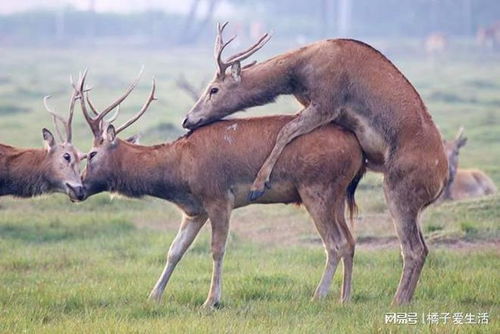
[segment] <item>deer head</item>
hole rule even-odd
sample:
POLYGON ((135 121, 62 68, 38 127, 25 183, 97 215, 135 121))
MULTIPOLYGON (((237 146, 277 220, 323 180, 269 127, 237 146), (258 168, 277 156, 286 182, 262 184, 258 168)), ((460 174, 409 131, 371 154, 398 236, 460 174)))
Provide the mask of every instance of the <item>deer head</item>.
POLYGON ((83 196, 83 188, 80 176, 80 171, 79 166, 80 162, 85 156, 72 145, 72 122, 75 104, 76 100, 80 97, 75 91, 70 99, 69 114, 67 119, 55 112, 49 107, 48 102, 50 96, 46 96, 43 101, 46 109, 51 114, 56 132, 58 134, 60 142, 58 143, 53 135, 48 129, 44 128, 42 132, 45 148, 47 152, 46 159, 46 166, 48 170, 47 176, 53 190, 56 191, 66 193, 72 201, 80 200, 83 196), (59 128, 59 124, 63 126, 63 131, 59 128))
MULTIPOLYGON (((119 106, 128 96, 136 86, 142 74, 142 70, 137 78, 129 87, 125 93, 105 109, 99 112, 91 102, 87 91, 84 87, 85 86, 86 72, 76 89, 78 95, 83 97, 80 100, 82 112, 94 136, 92 148, 87 155, 87 164, 82 175, 85 193, 84 199, 91 195, 102 191, 111 190, 109 183, 116 169, 116 159, 112 156, 116 153, 121 141, 117 137, 117 135, 135 122, 143 115, 150 105, 152 101, 156 100, 155 95, 155 82, 153 78, 152 88, 147 100, 139 111, 131 118, 118 128, 111 123, 117 118, 119 111, 119 106), (113 116, 107 119, 104 117, 117 107, 117 110, 113 116), (87 105, 88 104, 93 115, 90 115, 87 105)), ((138 137, 130 137, 126 141, 135 145, 138 141, 138 137)))
POLYGON ((265 33, 257 42, 247 49, 232 56, 223 61, 222 57, 222 53, 227 46, 236 38, 234 36, 224 43, 222 33, 228 23, 227 22, 222 25, 217 24, 217 35, 215 43, 214 55, 217 65, 217 71, 215 77, 209 84, 187 115, 183 123, 183 128, 193 129, 221 118, 236 110, 239 110, 241 106, 242 95, 245 89, 241 84, 243 70, 252 66, 257 62, 254 62, 242 67, 241 62, 248 58, 264 46, 270 39, 270 35, 265 33), (226 73, 229 68, 231 73, 226 73))

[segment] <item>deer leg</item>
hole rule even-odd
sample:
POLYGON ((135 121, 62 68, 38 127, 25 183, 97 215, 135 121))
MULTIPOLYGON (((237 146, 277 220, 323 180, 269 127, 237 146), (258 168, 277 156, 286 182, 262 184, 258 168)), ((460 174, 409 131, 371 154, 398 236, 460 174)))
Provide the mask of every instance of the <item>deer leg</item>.
POLYGON ((306 208, 310 214, 313 220, 323 242, 326 254, 326 262, 324 272, 312 298, 319 299, 326 296, 329 289, 339 261, 342 258, 344 267, 344 279, 341 300, 343 302, 349 300, 352 274, 352 261, 354 253, 354 240, 345 222, 344 215, 344 210, 343 193, 322 188, 312 187, 300 190, 300 195, 306 208))
POLYGON ((197 235, 207 219, 207 215, 201 215, 192 217, 184 216, 179 231, 171 245, 167 257, 167 261, 163 271, 157 282, 149 295, 150 300, 160 301, 164 290, 177 264, 181 259, 197 235))
MULTIPOLYGON (((419 212, 423 206, 416 204, 419 202, 417 198, 408 198, 408 191, 403 192, 393 188, 385 181, 384 189, 388 206, 394 222, 396 231, 401 244, 402 255, 403 259, 403 270, 397 290, 392 304, 399 305, 409 303, 412 298, 428 253, 428 249, 419 226, 418 220, 419 212)), ((416 193, 419 191, 414 187, 410 187, 411 191, 416 193)))
POLYGON ((209 216, 212 228, 212 238, 211 245, 213 261, 213 269, 211 283, 209 293, 207 298, 203 305, 206 308, 213 308, 218 307, 221 299, 222 281, 222 271, 223 261, 227 239, 229 226, 230 208, 225 204, 215 206, 212 210, 209 210, 209 216))
POLYGON ((263 195, 266 187, 270 189, 270 176, 275 165, 278 160, 280 155, 287 144, 297 137, 304 134, 308 133, 316 128, 333 120, 339 112, 322 112, 312 103, 304 109, 291 121, 284 125, 278 134, 275 145, 272 151, 266 159, 264 163, 261 167, 250 189, 249 200, 254 201, 263 195))

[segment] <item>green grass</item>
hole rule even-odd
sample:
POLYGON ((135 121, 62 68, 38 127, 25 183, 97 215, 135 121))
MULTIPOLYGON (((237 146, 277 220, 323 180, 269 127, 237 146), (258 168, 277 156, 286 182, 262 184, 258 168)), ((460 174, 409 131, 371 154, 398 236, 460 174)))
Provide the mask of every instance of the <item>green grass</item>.
POLYGON ((314 247, 295 246, 263 248, 251 243, 232 238, 228 247, 224 271, 223 308, 217 311, 205 311, 200 308, 208 290, 211 268, 208 229, 203 232, 196 244, 179 265, 160 304, 148 303, 146 296, 162 269, 165 252, 174 234, 134 228, 127 219, 101 220, 77 210, 68 210, 63 220, 55 214, 41 217, 35 221, 27 215, 19 217, 14 223, 1 216, 0 303, 1 312, 0 331, 9 332, 35 331, 42 333, 73 332, 167 332, 171 333, 196 332, 293 332, 383 332, 414 329, 412 327, 384 324, 384 314, 391 312, 489 312, 491 325, 433 326, 420 324, 415 327, 424 332, 487 330, 500 329, 498 322, 500 284, 497 270, 500 265, 499 251, 454 252, 440 249, 431 252, 413 303, 406 307, 391 307, 390 302, 398 281, 401 261, 397 250, 357 251, 355 262, 353 301, 347 305, 339 305, 340 273, 336 276, 331 294, 325 301, 311 302, 310 298, 323 268, 324 254, 320 246, 314 247))
MULTIPOLYGON (((181 216, 174 206, 157 199, 132 200, 106 195, 95 196, 80 204, 71 204, 63 194, 28 200, 0 198, 0 332, 81 333, 101 332, 218 333, 338 333, 409 332, 440 333, 499 332, 500 199, 498 195, 432 206, 422 216, 423 231, 432 248, 411 306, 398 308, 389 306, 399 279, 402 264, 396 243, 388 247, 360 246, 356 254, 353 301, 347 305, 339 305, 340 272, 336 275, 331 295, 325 301, 311 302, 310 298, 322 272, 324 256, 315 231, 304 209, 284 205, 252 206, 235 211, 224 270, 223 307, 216 311, 200 310, 210 283, 211 261, 208 229, 204 228, 200 237, 178 267, 160 304, 149 303, 146 298, 162 269, 166 252, 178 226, 181 216), (401 326, 384 324, 384 314, 389 312, 453 312, 490 313, 490 325, 433 325, 401 326)), ((94 88, 92 95, 98 106, 103 107, 124 90, 144 63, 147 68, 140 85, 123 106, 121 121, 136 111, 147 97, 150 77, 155 74, 159 99, 139 122, 124 133, 124 137, 141 132, 143 144, 156 143, 182 134, 179 124, 192 103, 189 97, 176 88, 174 81, 182 73, 195 84, 213 75, 213 61, 209 50, 67 50, 2 49, 0 60, 0 142, 20 146, 41 146, 41 127, 52 125, 42 106, 42 96, 53 94, 51 104, 65 114, 70 91, 67 77, 86 67, 90 68, 89 82, 94 88)), ((460 166, 481 168, 500 186, 500 68, 498 55, 456 54, 437 65, 420 59, 406 57, 393 59, 418 89, 445 137, 450 139, 462 124, 469 140, 460 157, 460 166)), ((381 186, 382 176, 370 172, 361 182, 357 195, 361 213, 354 228, 359 241, 394 239, 394 230, 388 215, 381 186)), ((292 97, 283 97, 276 103, 240 115, 294 113, 299 107, 292 97)), ((90 133, 81 116, 76 114, 74 128, 75 143, 84 152, 91 147, 90 133)), ((264 51, 260 59, 285 49, 264 51)))

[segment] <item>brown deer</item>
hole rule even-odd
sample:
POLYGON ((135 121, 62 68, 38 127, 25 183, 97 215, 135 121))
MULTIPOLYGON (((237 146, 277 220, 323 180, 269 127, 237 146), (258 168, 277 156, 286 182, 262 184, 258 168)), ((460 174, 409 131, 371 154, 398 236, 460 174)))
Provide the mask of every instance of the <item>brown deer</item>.
POLYGON ((53 134, 47 128, 41 129, 45 145, 45 149, 26 149, 0 144, 0 196, 9 195, 20 197, 30 197, 53 192, 59 192, 66 193, 72 201, 83 199, 83 187, 81 182, 79 166, 80 160, 85 157, 72 145, 72 123, 74 107, 78 97, 75 92, 70 100, 69 117, 65 118, 51 110, 47 105, 48 96, 44 98, 44 105, 52 116, 55 128, 60 140, 58 144, 53 134), (66 134, 63 134, 58 126, 58 122, 63 125, 66 134))
MULTIPOLYGON (((93 146, 88 155, 88 163, 82 175, 86 197, 105 191, 115 192, 132 197, 152 196, 164 199, 177 205, 183 213, 183 219, 178 233, 170 247, 165 267, 149 297, 154 300, 160 299, 174 269, 207 220, 211 221, 213 268, 211 285, 205 307, 214 307, 220 302, 221 294, 222 267, 229 227, 230 214, 233 209, 252 204, 247 195, 255 174, 271 149, 279 130, 293 118, 288 116, 245 119, 219 122, 184 136, 173 142, 151 146, 135 145, 119 139, 117 135, 123 128, 100 122, 112 108, 108 108, 93 117, 89 115, 85 101, 81 98, 82 110, 94 135, 93 146)), ((323 241, 327 257, 325 270, 313 297, 320 298, 326 295, 338 263, 342 258, 344 273, 341 301, 348 301, 350 296, 354 248, 354 240, 344 218, 344 210, 346 201, 351 215, 355 208, 354 193, 357 185, 364 172, 364 162, 360 146, 353 134, 334 125, 327 125, 306 136, 295 141, 285 149, 275 168, 275 187, 258 199, 257 203, 302 203, 310 214, 323 241)), ((142 115, 154 97, 154 85, 147 102, 137 115, 142 115)))
POLYGON ((293 94, 304 108, 279 131, 274 148, 259 171, 251 188, 250 199, 257 199, 271 186, 270 179, 273 168, 285 146, 297 137, 330 122, 334 122, 355 133, 367 159, 368 168, 384 173, 384 188, 386 199, 401 245, 404 264, 401 278, 394 300, 394 304, 403 304, 411 300, 428 252, 417 218, 423 209, 438 198, 446 182, 448 171, 447 162, 440 134, 418 93, 400 71, 382 54, 367 44, 349 39, 324 40, 275 57, 259 64, 252 63, 242 67, 240 63, 261 48, 270 38, 266 33, 251 47, 226 59, 222 60, 222 52, 233 39, 223 42, 222 32, 227 23, 219 26, 215 46, 215 53, 218 69, 215 77, 187 115, 183 123, 184 128, 194 129, 222 118, 237 111, 271 102, 280 94, 293 94), (230 74, 225 73, 230 67, 230 74))
POLYGON ((467 138, 463 136, 463 128, 460 128, 454 140, 448 141, 444 141, 445 150, 448 157, 449 169, 449 181, 443 192, 442 199, 457 200, 494 194, 497 190, 495 185, 491 179, 483 171, 476 169, 462 169, 458 168, 459 154, 460 149, 466 144, 467 138))

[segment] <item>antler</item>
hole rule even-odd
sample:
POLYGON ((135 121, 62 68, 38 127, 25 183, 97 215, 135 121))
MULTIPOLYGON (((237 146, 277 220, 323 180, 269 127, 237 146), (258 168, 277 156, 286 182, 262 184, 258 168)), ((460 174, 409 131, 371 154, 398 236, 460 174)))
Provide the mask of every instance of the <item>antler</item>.
MULTIPOLYGON (((76 88, 82 98, 80 99, 82 111, 86 120, 90 127, 95 137, 97 138, 101 136, 105 125, 110 123, 115 120, 119 112, 119 105, 127 98, 137 85, 143 73, 144 67, 142 67, 136 79, 131 83, 126 92, 101 112, 98 112, 94 105, 91 102, 89 96, 84 94, 88 90, 84 90, 84 86, 86 77, 86 71, 76 88), (107 120, 103 120, 111 111, 118 107, 118 108, 114 115, 107 120), (94 116, 91 116, 88 111, 86 102, 88 104, 94 116)), ((141 114, 132 122, 129 125, 136 121, 142 114, 141 114)), ((150 102, 149 100, 148 107, 150 102)), ((124 129, 124 127, 120 131, 124 129)))
POLYGON ((67 119, 66 119, 52 110, 48 105, 48 99, 52 96, 48 95, 43 98, 43 103, 45 108, 52 116, 54 126, 60 140, 63 142, 71 143, 72 139, 72 121, 74 112, 75 102, 79 98, 78 94, 75 90, 71 97, 69 107, 69 114, 67 119), (65 139, 57 123, 58 119, 63 125, 66 133, 66 137, 65 139))
POLYGON ((152 84, 152 88, 149 96, 147 100, 138 113, 118 128, 116 129, 115 133, 117 134, 119 133, 131 125, 139 119, 145 112, 148 108, 152 101, 156 100, 158 99, 154 96, 156 87, 155 86, 155 80, 153 77, 152 84))
POLYGON ((272 37, 267 33, 260 37, 258 41, 247 49, 232 56, 231 56, 224 61, 222 58, 222 53, 225 48, 236 38, 236 35, 231 38, 226 42, 223 41, 222 33, 228 23, 227 21, 221 26, 219 22, 217 25, 217 34, 215 42, 214 55, 217 62, 218 70, 218 77, 224 77, 226 69, 234 64, 242 61, 246 59, 263 47, 270 39, 272 37))
MULTIPOLYGON (((120 111, 120 104, 126 99, 136 86, 142 75, 144 67, 142 67, 138 76, 131 84, 124 94, 117 99, 109 106, 101 112, 97 111, 97 109, 90 100, 88 92, 85 97, 85 93, 90 89, 85 90, 84 87, 86 76, 86 72, 85 72, 76 89, 79 91, 78 95, 82 97, 80 100, 83 114, 93 133, 95 138, 101 138, 104 129, 116 119, 120 111), (105 118, 115 107, 116 109, 114 114, 106 120, 105 118), (87 108, 87 102, 89 106, 94 116, 91 116, 87 108)), ((157 100, 154 95, 156 87, 154 78, 151 91, 146 102, 137 114, 135 115, 116 130, 116 134, 117 134, 125 129, 135 122, 145 113, 152 101, 157 100)))

